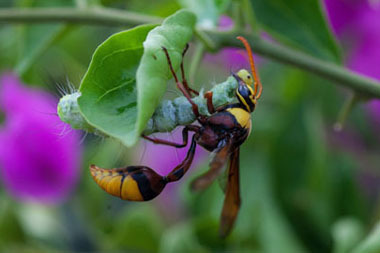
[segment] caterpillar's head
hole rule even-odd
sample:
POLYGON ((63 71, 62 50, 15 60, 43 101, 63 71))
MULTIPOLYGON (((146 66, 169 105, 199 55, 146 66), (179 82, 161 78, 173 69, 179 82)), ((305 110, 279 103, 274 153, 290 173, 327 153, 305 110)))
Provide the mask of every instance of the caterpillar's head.
POLYGON ((238 84, 236 91, 236 95, 239 101, 244 107, 247 111, 252 112, 255 108, 258 99, 260 98, 262 90, 262 86, 257 74, 254 63, 252 52, 250 47, 246 39, 240 36, 236 38, 241 40, 245 46, 248 53, 252 72, 252 75, 247 69, 240 69, 237 73, 233 73, 234 78, 237 80, 238 84))

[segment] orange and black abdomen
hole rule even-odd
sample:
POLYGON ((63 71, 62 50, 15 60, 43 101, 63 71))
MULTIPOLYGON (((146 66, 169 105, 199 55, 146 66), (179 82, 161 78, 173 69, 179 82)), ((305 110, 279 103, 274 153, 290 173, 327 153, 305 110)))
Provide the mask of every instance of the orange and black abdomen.
POLYGON ((130 166, 125 168, 111 169, 103 169, 91 164, 90 169, 93 178, 98 185, 109 194, 119 197, 124 200, 137 201, 146 201, 154 198, 161 193, 167 183, 165 178, 161 176, 148 167, 144 166, 130 166))

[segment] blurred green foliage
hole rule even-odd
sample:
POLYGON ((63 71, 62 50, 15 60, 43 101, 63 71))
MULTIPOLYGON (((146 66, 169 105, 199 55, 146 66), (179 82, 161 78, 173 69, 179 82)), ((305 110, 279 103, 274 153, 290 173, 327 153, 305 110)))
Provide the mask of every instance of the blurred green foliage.
MULTIPOLYGON (((224 252, 228 251, 249 252, 351 252, 379 252, 379 225, 375 225, 380 216, 379 187, 380 178, 377 164, 379 164, 377 132, 371 124, 362 105, 357 106, 349 117, 344 133, 335 133, 332 129, 345 95, 345 91, 316 76, 260 58, 259 69, 264 89, 263 97, 253 115, 253 134, 241 148, 241 183, 242 207, 233 233, 224 241, 218 238, 219 217, 223 201, 223 194, 216 182, 203 193, 193 194, 188 190, 190 180, 207 169, 207 157, 200 168, 192 168, 192 174, 186 176, 172 188, 168 198, 159 197, 148 203, 124 202, 106 194, 94 184, 87 169, 90 162, 107 167, 117 167, 136 162, 136 151, 123 148, 120 144, 108 139, 104 140, 93 136, 86 137, 83 144, 85 148, 82 177, 75 191, 65 204, 51 207, 15 202, 0 186, 0 252, 59 252, 66 251, 83 252, 87 251, 110 252, 224 252), (376 187, 369 187, 369 182, 375 182, 376 187)), ((58 95, 56 84, 66 84, 68 80, 78 85, 87 68, 95 48, 110 35, 124 29, 98 26, 53 24, 14 25, 0 24, 0 70, 17 70, 26 83, 33 84, 58 95)), ((75 6, 82 3, 126 9, 159 16, 168 16, 181 7, 175 1, 121 0, 75 1, 9 0, 1 3, 0 7, 75 6)), ((223 81, 229 74, 217 70, 230 63, 228 59, 221 59, 220 66, 203 61, 197 73, 197 87, 209 88, 212 82, 223 81)), ((257 14, 259 24, 275 29, 283 16, 270 14, 272 9, 268 8, 257 14), (274 24, 261 20, 260 15, 270 16, 274 24)), ((328 45, 322 46, 316 41, 304 45, 309 50, 317 47, 322 52, 321 57, 328 51, 330 56, 337 57, 338 51, 329 37, 328 45)), ((319 22, 325 37, 329 35, 319 14, 310 15, 308 22, 319 22)), ((263 1, 251 1, 255 8, 267 8, 263 1)), ((297 38, 297 42, 302 44, 306 39, 300 34, 292 34, 297 38)), ((284 31, 278 39, 285 35, 287 41, 293 38, 284 31)), ((291 1, 297 7, 303 1, 291 1)))

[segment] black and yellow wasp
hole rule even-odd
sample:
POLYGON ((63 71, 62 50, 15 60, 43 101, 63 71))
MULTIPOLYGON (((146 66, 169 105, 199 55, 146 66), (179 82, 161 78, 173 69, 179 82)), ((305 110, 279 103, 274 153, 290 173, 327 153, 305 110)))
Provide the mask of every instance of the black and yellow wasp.
POLYGON ((262 86, 257 75, 251 49, 245 38, 240 36, 236 38, 243 42, 248 53, 251 67, 252 75, 244 69, 232 74, 239 84, 236 90, 237 103, 226 105, 215 109, 212 102, 212 93, 208 91, 205 95, 210 116, 200 115, 197 104, 192 101, 191 93, 198 94, 195 90, 189 88, 184 74, 183 59, 188 47, 183 50, 181 66, 182 82, 180 82, 172 66, 169 54, 166 48, 162 48, 166 56, 170 70, 175 80, 177 86, 190 103, 198 125, 191 124, 184 127, 182 132, 183 142, 179 144, 160 139, 144 136, 144 138, 156 144, 168 145, 177 148, 183 148, 188 145, 188 132, 194 132, 188 152, 184 160, 166 176, 161 176, 149 167, 143 166, 129 166, 125 168, 111 169, 103 169, 94 165, 90 166, 91 174, 98 185, 108 193, 125 200, 140 201, 148 201, 160 194, 166 184, 180 180, 191 166, 197 144, 209 151, 216 153, 210 164, 210 169, 204 174, 195 179, 190 186, 194 190, 202 190, 209 186, 222 172, 224 166, 228 161, 228 177, 221 219, 220 233, 223 238, 228 235, 234 225, 240 206, 239 173, 239 147, 247 138, 251 131, 251 115, 262 92, 262 86))

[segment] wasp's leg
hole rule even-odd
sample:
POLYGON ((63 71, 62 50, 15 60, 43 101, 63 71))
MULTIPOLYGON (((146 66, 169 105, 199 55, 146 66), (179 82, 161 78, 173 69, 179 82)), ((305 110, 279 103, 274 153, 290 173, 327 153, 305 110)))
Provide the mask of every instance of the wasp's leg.
POLYGON ((207 102, 207 107, 210 114, 216 113, 214 112, 216 111, 214 106, 212 102, 213 93, 210 91, 209 91, 204 94, 204 98, 206 98, 207 102))
POLYGON ((166 56, 170 70, 175 80, 176 84, 178 88, 183 94, 187 99, 190 104, 191 104, 193 112, 197 119, 199 119, 201 115, 200 115, 198 107, 198 105, 193 102, 190 95, 188 90, 184 87, 183 83, 179 82, 178 78, 173 68, 168 51, 165 47, 162 47, 163 50, 166 56))
POLYGON ((125 168, 111 169, 103 169, 91 164, 90 169, 93 178, 100 187, 108 193, 124 200, 137 201, 145 201, 153 199, 162 192, 167 182, 164 177, 158 174, 150 168, 145 166, 130 166, 125 168))
POLYGON ((192 138, 191 146, 190 147, 187 153, 186 157, 182 162, 182 163, 175 167, 166 177, 167 182, 172 182, 180 180, 186 172, 187 172, 191 165, 193 160, 196 148, 195 134, 192 138))
POLYGON ((187 89, 189 93, 189 94, 194 93, 195 95, 199 95, 199 92, 189 87, 187 81, 185 77, 184 66, 184 57, 189 47, 189 44, 187 43, 182 53, 182 58, 180 66, 181 70, 182 80, 182 82, 186 90, 187 89))
POLYGON ((193 160, 196 147, 195 135, 194 135, 188 152, 186 158, 167 175, 164 177, 158 174, 150 168, 145 166, 130 166, 125 168, 111 169, 103 169, 93 165, 90 166, 90 170, 93 178, 98 185, 109 194, 116 196, 124 200, 137 201, 147 201, 152 199, 159 195, 167 184, 179 180, 184 175, 189 168, 193 160))
POLYGON ((142 135, 143 138, 154 143, 155 144, 159 144, 171 146, 178 148, 182 148, 186 146, 187 146, 188 140, 188 133, 189 131, 193 131, 195 132, 199 131, 199 126, 192 125, 188 125, 183 128, 182 132, 183 144, 171 142, 163 139, 149 137, 149 136, 142 135))
POLYGON ((204 174, 195 179, 191 184, 191 189, 195 191, 198 191, 206 189, 220 174, 221 173, 223 168, 226 163, 230 153, 231 153, 231 146, 232 142, 231 139, 228 139, 226 144, 218 151, 213 159, 210 164, 210 169, 204 174))

